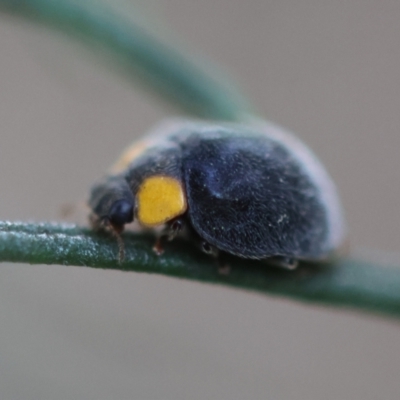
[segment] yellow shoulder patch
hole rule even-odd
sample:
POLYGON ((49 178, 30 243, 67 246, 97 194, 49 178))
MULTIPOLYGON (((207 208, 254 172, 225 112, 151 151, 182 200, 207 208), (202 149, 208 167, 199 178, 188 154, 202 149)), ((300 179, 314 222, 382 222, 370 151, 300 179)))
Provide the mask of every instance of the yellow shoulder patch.
POLYGON ((137 217, 140 224, 151 227, 162 224, 184 213, 187 209, 186 196, 182 184, 177 179, 160 175, 155 175, 144 180, 140 186, 136 197, 137 203, 137 217))

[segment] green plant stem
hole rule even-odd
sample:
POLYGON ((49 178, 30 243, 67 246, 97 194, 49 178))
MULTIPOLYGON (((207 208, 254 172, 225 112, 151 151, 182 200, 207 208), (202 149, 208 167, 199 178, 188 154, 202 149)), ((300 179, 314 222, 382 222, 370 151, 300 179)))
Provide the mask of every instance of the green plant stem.
POLYGON ((0 0, 0 10, 22 16, 65 32, 89 43, 91 50, 95 48, 112 56, 113 63, 123 66, 133 77, 138 78, 152 88, 168 102, 173 102, 185 111, 198 117, 233 121, 240 119, 242 115, 247 113, 248 105, 235 90, 222 77, 222 73, 217 74, 216 69, 198 68, 199 63, 153 35, 148 28, 144 29, 131 18, 134 10, 127 3, 124 7, 116 1, 94 0, 0 0))
POLYGON ((215 263, 190 245, 179 240, 166 244, 164 255, 158 256, 152 251, 154 237, 140 234, 128 233, 123 235, 126 251, 126 257, 120 264, 117 260, 118 256, 118 245, 113 237, 70 225, 52 224, 35 224, 0 222, 0 260, 36 264, 60 264, 152 273, 243 288, 269 294, 284 296, 318 304, 339 307, 345 307, 400 317, 400 267, 383 266, 352 259, 342 259, 330 265, 318 265, 304 264, 294 271, 286 271, 256 262, 234 258, 230 258, 231 271, 227 276, 219 274, 215 263))

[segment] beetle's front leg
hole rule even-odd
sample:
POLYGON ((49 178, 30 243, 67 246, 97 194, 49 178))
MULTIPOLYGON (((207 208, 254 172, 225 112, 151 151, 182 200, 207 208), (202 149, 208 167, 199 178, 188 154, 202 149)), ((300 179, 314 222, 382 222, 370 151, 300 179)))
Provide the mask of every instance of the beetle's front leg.
POLYGON ((111 233, 117 239, 119 250, 119 261, 121 262, 124 258, 124 246, 121 235, 125 225, 133 221, 134 198, 127 182, 123 176, 111 176, 104 179, 94 186, 92 189, 89 201, 89 205, 91 209, 89 220, 93 228, 99 230, 104 230, 111 233))
POLYGON ((171 241, 175 239, 178 235, 185 227, 185 223, 184 218, 180 217, 168 222, 164 228, 158 236, 155 243, 153 247, 154 252, 158 255, 161 255, 164 251, 163 244, 164 240, 171 241))

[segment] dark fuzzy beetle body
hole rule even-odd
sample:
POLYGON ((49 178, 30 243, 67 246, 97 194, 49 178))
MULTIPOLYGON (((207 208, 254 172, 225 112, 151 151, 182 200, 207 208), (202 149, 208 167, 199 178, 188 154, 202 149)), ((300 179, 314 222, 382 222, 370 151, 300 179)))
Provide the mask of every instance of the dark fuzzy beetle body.
POLYGON ((328 258, 343 242, 345 234, 342 211, 334 185, 323 167, 309 149, 296 138, 274 125, 256 121, 249 127, 243 125, 182 121, 171 121, 161 126, 156 133, 131 147, 116 165, 112 174, 93 188, 91 195, 92 220, 96 223, 105 221, 118 231, 135 217, 144 225, 153 226, 178 220, 183 221, 197 237, 211 248, 245 258, 260 259, 282 257, 298 260, 322 260, 328 258), (144 198, 151 198, 154 205, 142 204, 144 198), (151 183, 156 189, 141 189, 151 183), (169 194, 159 199, 158 194, 165 191, 169 194), (153 213, 162 216, 153 222, 153 213), (165 203, 171 199, 171 206, 165 203))

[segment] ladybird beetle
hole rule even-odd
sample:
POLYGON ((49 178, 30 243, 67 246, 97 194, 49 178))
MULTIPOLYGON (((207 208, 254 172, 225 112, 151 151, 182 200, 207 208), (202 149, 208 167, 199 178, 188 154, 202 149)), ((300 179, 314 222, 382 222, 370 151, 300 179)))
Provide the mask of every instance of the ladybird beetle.
POLYGON ((324 168, 312 152, 297 138, 279 127, 268 122, 255 120, 247 124, 222 123, 181 120, 171 120, 162 124, 151 134, 130 146, 112 168, 110 174, 92 188, 89 203, 91 210, 91 221, 94 226, 107 227, 119 235, 125 225, 136 219, 142 227, 154 228, 163 225, 164 229, 155 246, 156 250, 162 251, 161 236, 171 240, 180 232, 184 231, 199 244, 203 251, 214 256, 225 253, 248 259, 268 260, 289 268, 295 266, 299 260, 326 260, 342 246, 345 235, 345 225, 341 206, 334 184, 324 168))

